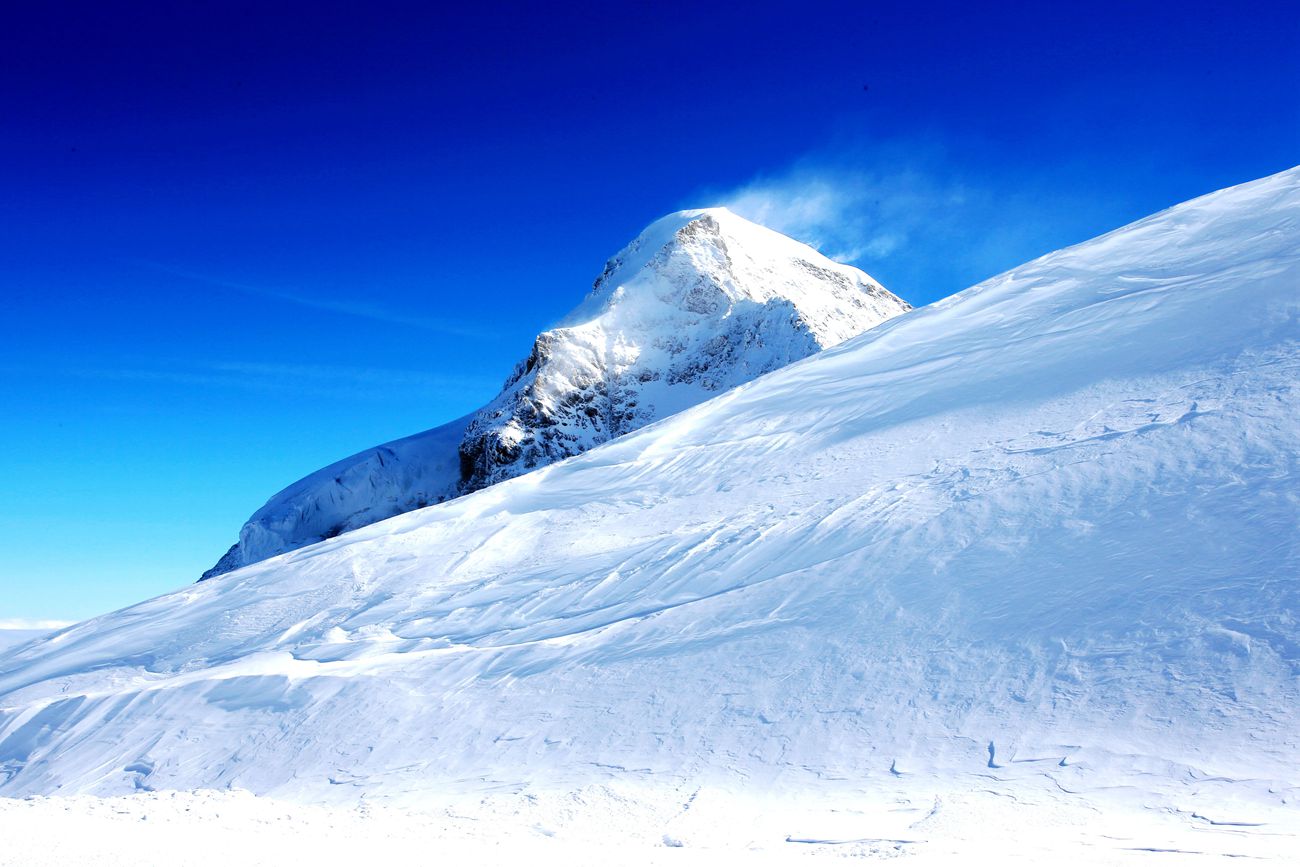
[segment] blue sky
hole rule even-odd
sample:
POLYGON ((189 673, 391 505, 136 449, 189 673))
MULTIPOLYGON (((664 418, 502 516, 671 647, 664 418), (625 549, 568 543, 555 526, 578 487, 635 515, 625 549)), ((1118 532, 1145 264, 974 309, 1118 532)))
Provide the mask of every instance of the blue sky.
POLYGON ((1279 171, 1300 160, 1300 18, 1285 4, 1020 4, 686 4, 496 5, 321 4, 35 4, 9 10, 0 44, 0 271, 0 477, 0 618, 83 618, 189 583, 227 548, 244 518, 280 487, 336 458, 459 416, 489 398, 535 334, 577 303, 607 258, 654 218, 675 209, 723 203, 853 262, 914 303, 926 303, 1035 256, 1207 191, 1279 171))

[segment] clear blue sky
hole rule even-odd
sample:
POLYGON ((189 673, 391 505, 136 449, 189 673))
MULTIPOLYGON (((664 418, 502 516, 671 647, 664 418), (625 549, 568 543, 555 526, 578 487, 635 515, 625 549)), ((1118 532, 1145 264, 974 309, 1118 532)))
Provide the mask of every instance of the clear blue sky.
POLYGON ((1035 256, 1208 191, 1300 163, 1300 19, 1291 3, 962 4, 886 3, 498 5, 10 3, 0 40, 0 457, 0 618, 83 618, 189 583, 227 548, 243 519, 283 484, 351 452, 458 417, 490 397, 535 334, 577 303, 609 256, 653 219, 673 209, 725 203, 853 261, 912 302, 926 303, 1035 256))

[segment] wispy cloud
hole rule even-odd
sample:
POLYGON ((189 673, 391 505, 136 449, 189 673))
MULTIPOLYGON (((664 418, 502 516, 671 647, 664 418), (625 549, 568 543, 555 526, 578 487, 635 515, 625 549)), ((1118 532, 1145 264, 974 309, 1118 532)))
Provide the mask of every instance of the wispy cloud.
POLYGON ((77 621, 65 620, 13 618, 0 618, 0 630, 8 631, 13 630, 31 631, 60 629, 71 625, 77 621))
POLYGON ((165 361, 151 363, 70 369, 62 372, 78 377, 210 387, 233 388, 269 392, 286 392, 319 396, 387 399, 397 393, 448 396, 476 396, 500 384, 495 378, 473 375, 443 374, 392 368, 240 361, 222 361, 200 362, 165 361))
POLYGON ((167 264, 145 260, 136 260, 138 264, 157 271, 188 280, 263 298, 267 298, 318 310, 385 323, 432 331, 453 336, 480 338, 493 336, 490 330, 443 318, 421 316, 365 301, 330 298, 277 287, 261 286, 175 267, 167 264))

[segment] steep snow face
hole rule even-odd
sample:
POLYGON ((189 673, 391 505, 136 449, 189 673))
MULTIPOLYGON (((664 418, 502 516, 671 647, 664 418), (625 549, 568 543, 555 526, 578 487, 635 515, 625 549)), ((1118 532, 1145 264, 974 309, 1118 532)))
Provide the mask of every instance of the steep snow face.
POLYGON ((83 623, 0 657, 0 794, 106 792, 228 786, 310 800, 425 797, 430 792, 546 789, 631 780, 681 804, 700 781, 764 791, 836 786, 940 792, 939 780, 1024 797, 1044 787, 1076 799, 1123 798, 1143 809, 1243 828, 1290 810, 1300 779, 1300 633, 1300 424, 1300 169, 1201 198, 1027 265, 567 461, 83 623))
POLYGON ((204 579, 411 510, 459 496, 574 455, 842 341, 911 308, 860 270, 828 260, 811 248, 719 208, 678 212, 656 222, 608 263, 586 300, 566 318, 564 326, 539 334, 528 358, 518 364, 498 397, 472 416, 406 439, 373 448, 310 475, 276 495, 243 526, 239 540, 204 579))

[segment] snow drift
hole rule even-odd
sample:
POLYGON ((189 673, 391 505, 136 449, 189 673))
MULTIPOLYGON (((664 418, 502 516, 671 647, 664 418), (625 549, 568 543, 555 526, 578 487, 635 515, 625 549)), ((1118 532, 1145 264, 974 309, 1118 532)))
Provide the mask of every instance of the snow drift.
POLYGON ((745 786, 880 785, 913 777, 1044 780, 1072 793, 1124 792, 1148 806, 1197 785, 1222 804, 1287 804, 1295 798, 1300 717, 1300 498, 1296 483, 1300 451, 1300 168, 1204 197, 1022 267, 576 457, 440 505, 406 514, 90 621, 0 658, 0 795, 238 786, 260 793, 315 800, 569 786, 614 779, 675 788, 704 779, 745 786))
POLYGON ((202 577, 206 578, 415 509, 462 495, 579 453, 840 342, 911 308, 860 270, 827 259, 812 248, 718 208, 678 212, 656 221, 608 263, 584 302, 567 316, 564 325, 539 334, 528 357, 518 364, 499 395, 474 414, 426 432, 364 451, 309 475, 274 496, 246 522, 235 545, 202 577))

